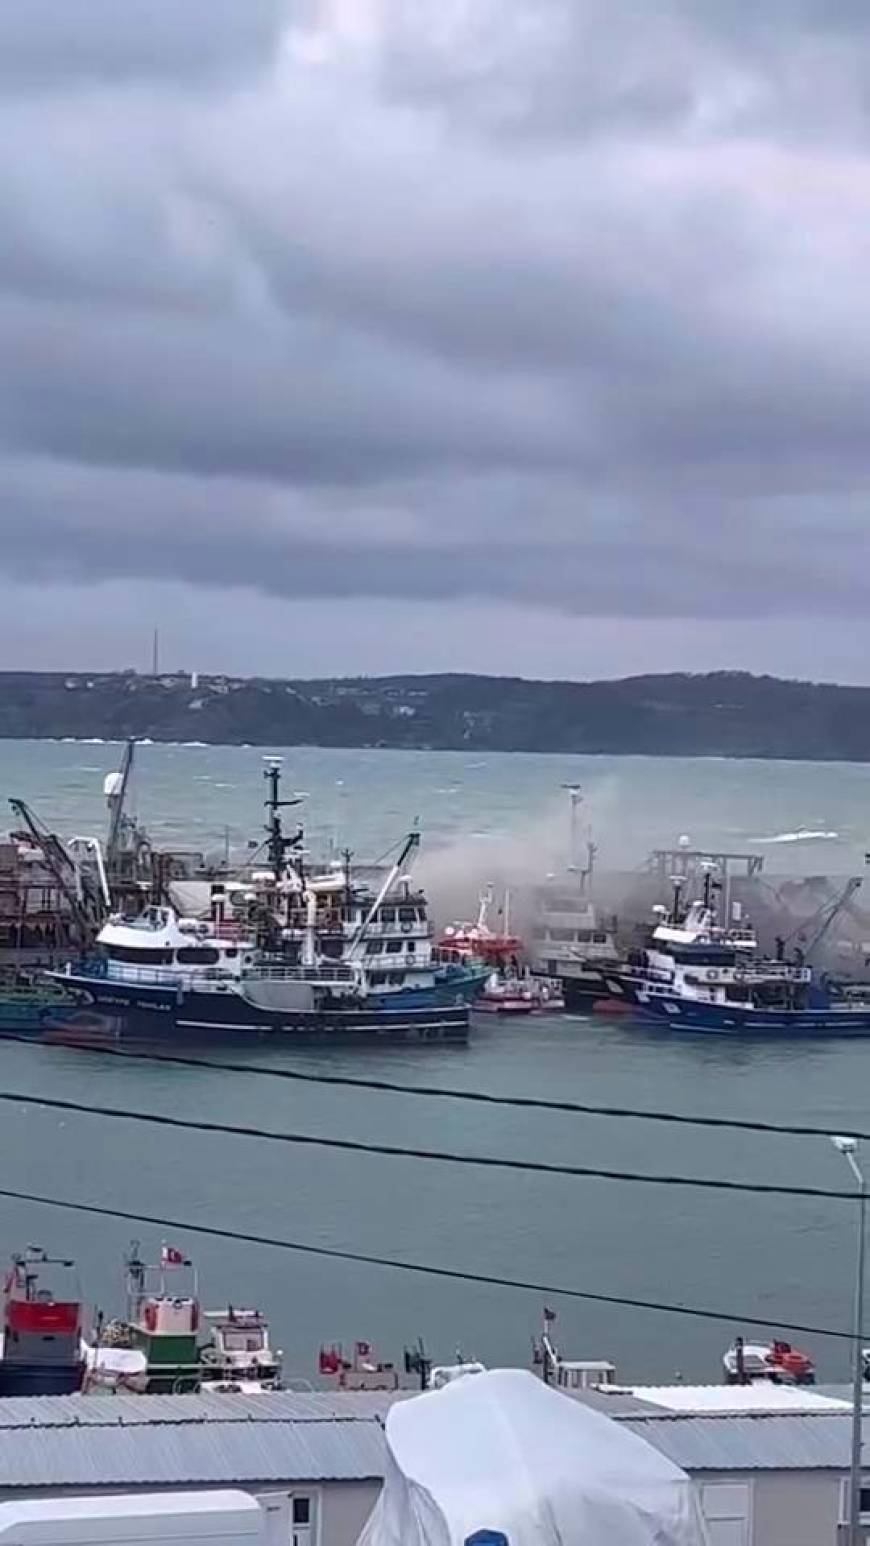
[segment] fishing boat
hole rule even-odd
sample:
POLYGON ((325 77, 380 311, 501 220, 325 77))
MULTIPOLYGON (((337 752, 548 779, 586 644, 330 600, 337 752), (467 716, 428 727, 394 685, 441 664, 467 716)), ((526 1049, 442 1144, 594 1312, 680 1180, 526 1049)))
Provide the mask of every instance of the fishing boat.
POLYGON ((557 1313, 545 1305, 543 1312, 540 1336, 532 1340, 532 1370, 539 1374, 544 1383, 552 1385, 567 1392, 576 1394, 582 1391, 607 1389, 616 1385, 616 1368, 609 1360, 564 1359, 555 1342, 553 1329, 557 1313))
POLYGON ((413 889, 405 870, 419 846, 419 833, 411 832, 377 889, 353 878, 348 854, 339 866, 311 876, 301 858, 301 830, 286 836, 282 823, 279 789, 280 769, 275 759, 266 766, 269 868, 212 884, 208 918, 187 918, 165 902, 111 917, 98 933, 94 955, 53 975, 77 1000, 79 1010, 105 1014, 110 1033, 122 1037, 218 1038, 221 1034, 326 1039, 463 1042, 468 1038, 468 1004, 485 982, 486 969, 435 960, 423 893, 413 889))
POLYGON ((590 833, 586 839, 584 859, 580 846, 580 823, 583 797, 579 786, 565 785, 570 802, 569 865, 550 873, 534 893, 534 921, 532 931, 531 970, 536 977, 557 984, 567 1010, 588 1010, 594 1002, 607 996, 606 971, 620 962, 615 919, 603 917, 591 894, 597 850, 590 833))
POLYGON ((620 979, 631 991, 637 1016, 673 1030, 732 1035, 788 1037, 849 1037, 870 1035, 870 991, 841 990, 835 980, 823 974, 817 975, 807 961, 807 954, 818 946, 842 906, 861 882, 851 879, 838 900, 829 908, 806 949, 796 949, 791 960, 760 957, 754 932, 747 924, 722 926, 716 920, 711 879, 708 874, 704 896, 681 916, 676 901, 670 914, 653 931, 652 946, 641 963, 620 979))
POLYGON ((50 1257, 43 1249, 30 1246, 25 1252, 14 1256, 3 1287, 2 1347, 0 1351, 0 1396, 69 1394, 81 1390, 85 1368, 81 1351, 82 1331, 82 1304, 72 1260, 50 1257))
POLYGON ((723 1356, 722 1363, 727 1384, 742 1384, 771 1383, 776 1384, 811 1385, 815 1383, 816 1377, 814 1362, 809 1355, 793 1347, 788 1341, 775 1340, 768 1344, 747 1342, 739 1335, 723 1356))
POLYGON ((644 949, 630 953, 627 959, 605 973, 607 990, 614 1000, 640 1004, 674 987, 676 966, 684 965, 707 969, 715 966, 717 953, 733 951, 743 965, 754 962, 758 953, 758 941, 754 930, 737 903, 737 916, 726 925, 720 924, 717 907, 720 886, 713 862, 705 866, 702 895, 689 903, 684 902, 685 877, 680 873, 672 877, 673 892, 670 906, 658 903, 652 910, 655 921, 644 949))
POLYGON ((370 1342, 363 1340, 357 1340, 350 1355, 346 1355, 343 1345, 339 1343, 321 1346, 318 1357, 318 1372, 325 1385, 338 1390, 396 1391, 400 1388, 399 1370, 394 1363, 378 1359, 370 1342))
POLYGON ((810 969, 784 968, 776 962, 743 968, 731 952, 705 956, 705 981, 696 983, 698 960, 687 970, 685 963, 677 963, 678 975, 671 990, 639 990, 635 1009, 640 1018, 679 1031, 785 1038, 806 1037, 870 1037, 870 999, 838 998, 830 983, 814 981, 810 969))
POLYGON ((281 1353, 271 1349, 269 1323, 259 1310, 229 1306, 222 1310, 204 1312, 204 1324, 211 1337, 200 1348, 201 1390, 217 1393, 223 1392, 250 1395, 281 1389, 281 1353))
POLYGON ((126 1259, 126 1313, 123 1318, 108 1322, 102 1332, 101 1345, 106 1348, 127 1349, 145 1356, 144 1388, 148 1393, 178 1394, 198 1390, 201 1374, 199 1343, 201 1316, 196 1273, 190 1261, 175 1247, 163 1244, 158 1264, 149 1265, 141 1259, 138 1242, 133 1242, 126 1259))
POLYGON ((520 937, 510 932, 510 891, 506 889, 500 915, 503 927, 499 930, 490 929, 488 920, 494 901, 493 887, 489 884, 479 895, 477 919, 473 922, 453 922, 446 927, 438 942, 438 950, 441 958, 459 965, 482 965, 493 971, 519 970, 519 959, 525 948, 520 937))
POLYGON ((510 891, 506 889, 499 915, 503 927, 499 930, 490 929, 488 920, 494 900, 493 886, 488 886, 480 893, 478 914, 475 922, 454 922, 446 927, 438 943, 438 955, 441 960, 470 969, 483 969, 486 975, 474 1001, 475 1012, 514 1016, 530 1014, 539 1009, 557 1010, 565 1006, 558 981, 535 977, 519 965, 525 949, 522 938, 510 932, 510 891))
MULTIPOLYGON (((115 918, 99 934, 100 956, 77 967, 67 967, 60 980, 75 996, 79 1007, 67 1016, 72 1029, 81 1011, 106 1016, 107 1034, 120 1038, 216 1039, 223 1035, 268 1038, 427 1041, 466 1041, 470 1014, 463 992, 457 989, 454 1002, 436 1002, 430 1008, 369 1001, 367 981, 357 961, 287 964, 284 958, 264 956, 253 941, 234 934, 228 939, 207 924, 179 918, 171 908, 151 906, 136 916, 115 918)), ((56 1013, 51 1020, 55 1033, 64 1018, 56 1013)))

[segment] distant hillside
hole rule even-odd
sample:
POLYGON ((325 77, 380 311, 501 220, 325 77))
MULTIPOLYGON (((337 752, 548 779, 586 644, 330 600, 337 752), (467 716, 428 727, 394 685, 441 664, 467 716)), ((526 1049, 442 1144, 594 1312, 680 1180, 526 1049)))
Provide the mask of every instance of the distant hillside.
POLYGON ((466 675, 280 681, 209 676, 0 672, 0 738, 131 737, 226 744, 356 746, 821 759, 870 761, 870 688, 817 685, 738 673, 651 676, 599 682, 548 682, 466 675))

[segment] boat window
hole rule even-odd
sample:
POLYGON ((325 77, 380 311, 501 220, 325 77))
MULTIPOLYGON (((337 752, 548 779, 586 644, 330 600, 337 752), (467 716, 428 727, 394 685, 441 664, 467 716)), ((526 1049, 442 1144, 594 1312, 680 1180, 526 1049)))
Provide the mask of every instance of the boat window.
POLYGON ((113 961, 143 965, 173 965, 173 952, 171 948, 151 948, 133 947, 118 945, 107 945, 106 949, 108 958, 113 961))
POLYGON ((393 972, 389 974, 389 980, 392 985, 399 986, 404 982, 404 973, 400 972, 393 972))
POLYGON ((383 941, 379 940, 370 940, 366 946, 366 954, 372 956, 381 953, 383 941))
POLYGON ((235 959, 238 955, 238 949, 235 947, 229 947, 224 949, 224 955, 226 959, 235 959))
POLYGON ((213 965, 218 963, 220 959, 220 953, 215 947, 201 946, 185 946, 179 948, 177 952, 177 960, 179 964, 204 965, 213 965))
POLYGON ((372 985, 382 985, 386 980, 387 974, 383 972, 372 972, 369 977, 369 980, 372 985))
POLYGON ((386 941, 386 953, 396 953, 401 951, 403 942, 400 940, 391 939, 386 941))
POLYGON ((395 908, 381 908, 379 915, 379 921, 385 924, 394 924, 396 920, 395 908))
POLYGON ((261 1351, 264 1347, 264 1336, 262 1330, 254 1328, 245 1330, 223 1330, 223 1340, 225 1348, 228 1352, 254 1352, 261 1351))
POLYGON ((408 952, 415 952, 416 948, 416 944, 414 940, 410 940, 406 942, 406 948, 408 952))
POLYGON ((592 942, 598 944, 606 944, 608 941, 608 935, 605 933, 592 933, 592 942))
POLYGON ((399 919, 401 923, 412 923, 416 921, 416 909, 412 907, 403 907, 399 909, 399 919))

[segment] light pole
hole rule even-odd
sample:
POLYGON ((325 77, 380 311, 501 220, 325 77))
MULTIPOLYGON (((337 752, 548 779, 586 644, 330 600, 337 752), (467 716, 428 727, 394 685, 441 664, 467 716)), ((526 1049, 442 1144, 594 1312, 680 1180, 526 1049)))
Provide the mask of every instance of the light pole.
POLYGON ((857 1159, 858 1142, 854 1137, 834 1136, 831 1142, 845 1158, 857 1183, 858 1217, 858 1232, 853 1333, 853 1381, 848 1540, 850 1546, 862 1546, 861 1523, 863 1369, 863 1337, 865 1242, 866 1183, 857 1159))

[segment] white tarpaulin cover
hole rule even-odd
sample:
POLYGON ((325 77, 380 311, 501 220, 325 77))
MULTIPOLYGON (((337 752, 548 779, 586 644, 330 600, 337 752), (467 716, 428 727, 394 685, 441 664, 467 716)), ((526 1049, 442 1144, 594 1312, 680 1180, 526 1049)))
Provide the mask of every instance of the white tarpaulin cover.
POLYGON ((706 1534, 691 1481, 680 1469, 619 1423, 547 1387, 529 1372, 504 1369, 465 1379, 391 1407, 385 1428, 391 1457, 381 1497, 360 1539, 359 1546, 463 1546, 480 1533, 481 1542, 504 1538, 509 1546, 705 1546, 706 1534))

